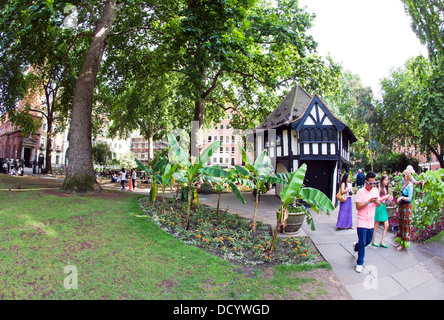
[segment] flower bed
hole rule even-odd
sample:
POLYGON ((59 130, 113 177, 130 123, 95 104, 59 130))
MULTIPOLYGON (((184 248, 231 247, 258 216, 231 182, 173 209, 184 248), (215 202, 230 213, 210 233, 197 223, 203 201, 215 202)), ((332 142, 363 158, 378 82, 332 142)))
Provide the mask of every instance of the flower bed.
POLYGON ((230 261, 253 265, 262 264, 277 264, 281 263, 290 264, 315 263, 323 261, 322 257, 317 251, 309 237, 291 237, 279 238, 272 254, 268 253, 272 239, 270 226, 261 222, 257 223, 257 231, 253 236, 251 232, 252 226, 251 220, 226 212, 220 212, 217 217, 215 209, 203 206, 191 213, 189 230, 185 230, 186 220, 186 203, 167 198, 165 215, 162 211, 162 204, 160 200, 153 204, 148 201, 147 197, 143 197, 138 200, 142 210, 155 222, 160 225, 163 229, 189 245, 193 245, 222 258, 230 261))
MULTIPOLYGON (((424 210, 418 206, 416 207, 416 211, 414 207, 413 214, 411 232, 411 241, 417 243, 421 243, 437 235, 444 230, 444 214, 442 214, 438 217, 429 225, 425 225, 420 222, 421 214, 424 210)), ((390 229, 398 225, 398 210, 392 218, 389 218, 390 229)))
POLYGON ((412 235, 412 241, 417 242, 423 242, 439 234, 444 228, 444 214, 436 215, 429 225, 416 222, 419 220, 423 210, 422 211, 418 206, 413 214, 412 231, 411 229, 412 235))

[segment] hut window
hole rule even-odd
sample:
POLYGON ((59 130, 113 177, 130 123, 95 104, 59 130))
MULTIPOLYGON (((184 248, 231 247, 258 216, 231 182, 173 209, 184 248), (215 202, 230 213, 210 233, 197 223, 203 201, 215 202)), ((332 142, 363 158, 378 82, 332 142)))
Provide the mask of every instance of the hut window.
POLYGON ((302 141, 309 141, 309 131, 308 129, 304 129, 302 133, 302 138, 301 136, 302 141))
POLYGON ((320 141, 318 142, 322 141, 322 134, 320 129, 316 129, 316 141, 320 141))
POLYGON ((327 140, 328 142, 328 131, 325 129, 323 129, 322 132, 322 141, 326 142, 327 140))
POLYGON ((337 140, 335 138, 334 130, 333 129, 329 129, 328 132, 328 139, 329 141, 333 141, 337 140))
POLYGON ((280 135, 277 135, 276 138, 276 144, 277 146, 281 146, 282 144, 282 140, 280 135))
POLYGON ((316 137, 315 131, 316 130, 312 129, 310 131, 310 139, 308 140, 312 141, 315 141, 316 137))

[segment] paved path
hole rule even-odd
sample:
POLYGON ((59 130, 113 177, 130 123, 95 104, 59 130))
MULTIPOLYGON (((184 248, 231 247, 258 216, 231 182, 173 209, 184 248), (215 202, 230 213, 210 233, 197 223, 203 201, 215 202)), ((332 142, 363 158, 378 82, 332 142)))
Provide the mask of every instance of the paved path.
MULTIPOLYGON (((309 235, 322 255, 330 264, 334 272, 350 294, 353 299, 376 299, 415 300, 419 299, 436 300, 444 300, 444 245, 436 242, 428 244, 412 244, 408 250, 398 251, 393 247, 394 241, 394 234, 388 231, 385 242, 390 247, 386 248, 367 246, 363 273, 355 273, 356 258, 352 252, 352 243, 357 240, 356 230, 337 230, 336 225, 339 206, 329 215, 313 213, 316 227, 316 231, 312 231, 306 222, 296 235, 309 235)), ((232 194, 222 194, 221 203, 221 210, 227 209, 232 213, 236 213, 247 218, 252 218, 254 211, 254 198, 251 193, 244 193, 247 203, 243 204, 232 194)), ((274 228, 276 224, 276 210, 280 202, 272 190, 270 194, 261 195, 261 200, 258 207, 258 220, 265 222, 274 228)), ((217 199, 217 194, 199 194, 200 203, 216 207, 217 199)), ((353 205, 353 222, 356 227, 356 209, 353 205)), ((381 238, 382 228, 377 229, 377 241, 381 238)), ((137 193, 147 194, 147 190, 135 189, 137 193)), ((105 188, 120 189, 120 186, 105 188)))

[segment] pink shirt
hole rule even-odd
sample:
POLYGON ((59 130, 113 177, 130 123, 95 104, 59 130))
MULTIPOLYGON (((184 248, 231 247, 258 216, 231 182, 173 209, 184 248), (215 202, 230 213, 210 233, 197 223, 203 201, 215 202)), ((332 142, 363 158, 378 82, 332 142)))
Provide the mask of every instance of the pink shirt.
MULTIPOLYGON (((372 203, 359 210, 357 214, 357 228, 365 228, 369 229, 374 228, 374 219, 376 204, 372 203)), ((364 187, 359 189, 356 195, 355 199, 355 203, 361 202, 365 202, 369 200, 374 197, 379 198, 379 193, 377 188, 373 188, 370 192, 364 187)))

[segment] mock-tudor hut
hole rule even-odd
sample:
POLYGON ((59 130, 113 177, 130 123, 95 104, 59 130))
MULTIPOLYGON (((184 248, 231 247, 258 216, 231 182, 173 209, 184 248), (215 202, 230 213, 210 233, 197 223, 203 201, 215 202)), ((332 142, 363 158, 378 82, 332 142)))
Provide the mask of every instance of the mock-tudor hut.
MULTIPOLYGON (((269 116, 254 131, 254 143, 256 156, 264 149, 268 150, 270 155, 276 164, 275 173, 286 172, 291 172, 304 163, 308 164, 304 185, 322 190, 334 202, 335 197, 341 177, 341 169, 350 170, 350 144, 358 141, 347 125, 334 116, 317 94, 311 96, 297 84, 269 116)), ((276 186, 276 194, 280 193, 282 186, 276 186)))

